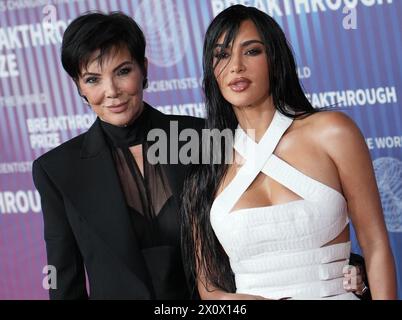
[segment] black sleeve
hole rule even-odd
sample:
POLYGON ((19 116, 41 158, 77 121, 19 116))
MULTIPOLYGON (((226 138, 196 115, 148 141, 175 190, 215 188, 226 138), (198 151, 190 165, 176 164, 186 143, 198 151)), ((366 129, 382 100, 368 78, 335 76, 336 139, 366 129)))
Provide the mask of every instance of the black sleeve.
POLYGON ((33 177, 34 183, 41 196, 41 201, 44 223, 44 237, 46 244, 47 258, 48 264, 56 267, 57 277, 56 289, 49 288, 49 295, 50 299, 87 299, 85 271, 83 260, 66 215, 62 196, 37 159, 33 164, 33 177))

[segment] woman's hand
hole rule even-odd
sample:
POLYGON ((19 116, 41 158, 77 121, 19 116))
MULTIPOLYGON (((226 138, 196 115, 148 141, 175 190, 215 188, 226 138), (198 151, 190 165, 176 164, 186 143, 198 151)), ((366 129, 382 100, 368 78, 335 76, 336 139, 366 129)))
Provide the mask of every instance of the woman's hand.
POLYGON ((352 292, 358 295, 363 295, 364 293, 367 289, 367 287, 363 280, 363 277, 360 266, 347 265, 343 268, 343 272, 344 278, 343 283, 344 289, 348 292, 352 292))

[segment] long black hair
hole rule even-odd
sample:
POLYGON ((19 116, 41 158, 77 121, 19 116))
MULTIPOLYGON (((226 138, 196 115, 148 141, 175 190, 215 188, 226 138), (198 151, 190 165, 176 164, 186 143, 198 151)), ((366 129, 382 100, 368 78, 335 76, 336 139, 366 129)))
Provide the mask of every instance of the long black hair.
MULTIPOLYGON (((205 95, 207 115, 206 128, 222 130, 227 129, 234 131, 238 124, 237 119, 230 103, 224 99, 219 89, 214 72, 217 62, 214 66, 214 49, 218 39, 224 34, 224 47, 230 46, 236 36, 243 21, 249 20, 254 23, 265 46, 269 73, 269 89, 272 96, 274 105, 277 110, 288 117, 299 118, 316 112, 306 97, 298 78, 294 56, 283 31, 273 18, 256 8, 239 5, 235 5, 226 9, 216 16, 209 26, 205 36, 203 51, 203 87, 205 95)), ((182 208, 182 244, 184 260, 194 281, 198 272, 202 272, 209 284, 228 292, 235 292, 236 288, 228 257, 219 242, 212 228, 210 221, 210 210, 218 188, 227 171, 228 167, 223 151, 221 164, 202 164, 193 166, 184 184, 182 208)), ((226 150, 224 145, 221 151, 226 150)))

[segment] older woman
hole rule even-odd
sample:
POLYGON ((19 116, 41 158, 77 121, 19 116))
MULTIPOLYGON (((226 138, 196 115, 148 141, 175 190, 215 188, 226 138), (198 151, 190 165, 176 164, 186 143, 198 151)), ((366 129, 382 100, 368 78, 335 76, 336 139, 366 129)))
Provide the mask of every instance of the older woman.
POLYGON ((147 84, 147 64, 144 35, 138 26, 131 18, 119 13, 108 14, 90 13, 79 17, 71 23, 64 34, 62 46, 62 65, 76 84, 80 94, 91 107, 98 117, 92 127, 85 133, 65 143, 42 156, 34 162, 33 171, 35 185, 41 194, 48 262, 57 268, 57 289, 50 289, 50 299, 68 299, 87 298, 85 283, 85 269, 88 276, 91 299, 117 298, 126 299, 185 299, 189 297, 181 260, 178 198, 182 188, 185 166, 180 164, 150 164, 146 156, 149 145, 146 139, 148 132, 155 128, 162 129, 169 136, 170 121, 177 121, 179 131, 188 128, 198 128, 204 123, 199 119, 181 116, 167 116, 154 109, 143 101, 143 91, 147 84))

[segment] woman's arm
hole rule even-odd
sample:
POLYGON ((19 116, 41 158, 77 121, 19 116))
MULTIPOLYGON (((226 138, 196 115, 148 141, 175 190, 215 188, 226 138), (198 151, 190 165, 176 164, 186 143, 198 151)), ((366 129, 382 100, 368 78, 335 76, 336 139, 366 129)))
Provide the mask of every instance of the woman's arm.
POLYGON ((210 283, 202 273, 197 273, 197 284, 199 295, 202 300, 271 300, 261 296, 245 294, 231 293, 225 291, 215 287, 210 283))
POLYGON ((49 293, 50 299, 88 299, 85 283, 85 273, 83 261, 72 231, 66 216, 63 200, 55 185, 52 182, 38 161, 34 161, 33 166, 33 178, 35 185, 41 196, 41 200, 44 223, 44 233, 46 244, 47 256, 48 264, 56 267, 57 277, 57 289, 50 288, 49 293))
POLYGON ((197 276, 197 286, 200 297, 203 300, 270 300, 260 296, 245 294, 230 293, 215 287, 207 280, 204 274, 198 271, 197 276))
POLYGON ((337 167, 343 193, 347 201, 349 214, 355 229, 358 240, 366 262, 367 274, 373 299, 396 299, 396 283, 394 262, 389 242, 373 168, 371 158, 363 136, 353 121, 343 114, 335 112, 324 112, 318 121, 320 146, 324 148, 337 167))

